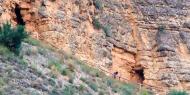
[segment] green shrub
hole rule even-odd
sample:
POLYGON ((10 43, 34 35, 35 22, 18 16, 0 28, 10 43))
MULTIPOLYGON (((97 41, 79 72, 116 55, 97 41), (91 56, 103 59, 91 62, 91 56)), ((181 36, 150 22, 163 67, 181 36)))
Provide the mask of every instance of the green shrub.
POLYGON ((107 37, 111 37, 112 33, 111 35, 111 26, 109 25, 105 25, 107 26, 102 27, 107 37))
POLYGON ((141 90, 139 95, 149 95, 151 94, 147 91, 143 89, 142 92, 141 90))
POLYGON ((24 53, 29 56, 32 55, 32 50, 30 49, 26 49, 28 50, 24 53))
POLYGON ((123 85, 121 86, 122 94, 123 95, 134 95, 135 91, 136 93, 134 85, 130 84, 125 84, 127 85, 123 85))
POLYGON ((16 59, 19 61, 17 61, 22 67, 23 68, 25 69, 28 65, 26 60, 22 59, 16 59))
POLYGON ((98 19, 96 18, 94 18, 92 23, 93 23, 94 28, 99 29, 103 28, 102 27, 102 26, 98 19))
POLYGON ((82 77, 81 76, 80 80, 86 83, 86 79, 82 77))
POLYGON ((63 69, 61 63, 57 60, 51 60, 48 62, 49 66, 47 67, 51 68, 54 67, 55 69, 61 73, 62 73, 63 69))
POLYGON ((88 82, 88 86, 92 89, 97 92, 98 90, 98 88, 96 84, 90 81, 88 82))
POLYGON ((5 95, 4 92, 5 94, 5 90, 4 89, 0 89, 0 95, 5 95))
POLYGON ((78 87, 79 91, 84 91, 85 90, 85 86, 82 84, 80 84, 79 89, 78 87))
POLYGON ((51 78, 48 80, 51 86, 55 86, 56 84, 56 82, 54 78, 51 78))
POLYGON ((133 94, 137 91, 134 90, 136 90, 135 85, 131 84, 127 84, 114 79, 107 77, 109 78, 104 78, 105 81, 106 79, 107 86, 109 86, 112 90, 113 92, 118 93, 121 95, 135 95, 133 94))
POLYGON ((6 46, 7 47, 16 54, 18 55, 20 51, 21 47, 21 42, 22 44, 23 39, 27 37, 27 33, 25 31, 25 27, 20 25, 19 24, 16 28, 12 28, 11 25, 12 24, 7 23, 5 24, 2 25, 4 26, 0 27, 0 43, 6 46))
POLYGON ((100 10, 103 9, 103 2, 102 4, 101 0, 94 0, 94 5, 96 8, 100 10))
POLYGON ((170 91, 168 95, 190 95, 185 91, 181 91, 174 90, 170 91))
POLYGON ((38 49, 39 54, 44 55, 45 56, 47 51, 45 49, 39 48, 38 49))
POLYGON ((94 18, 92 23, 95 29, 103 29, 104 32, 107 37, 111 37, 112 33, 111 32, 111 25, 102 25, 97 18, 94 18))
POLYGON ((166 27, 162 25, 158 27, 158 31, 160 32, 164 32, 166 27))
POLYGON ((3 78, 0 78, 0 87, 4 86, 6 84, 3 78))
POLYGON ((76 59, 74 63, 78 64, 79 65, 80 65, 81 70, 86 73, 90 75, 90 76, 97 77, 104 77, 105 76, 104 73, 99 71, 99 70, 86 65, 84 63, 77 60, 76 59))
MULTIPOLYGON (((47 49, 53 51, 54 51, 54 48, 52 46, 39 41, 39 40, 34 39, 30 37, 26 37, 28 38, 24 39, 24 43, 25 42, 31 45, 36 46, 47 49)), ((45 51, 37 50, 41 53, 44 54, 45 51)))
POLYGON ((65 88, 63 90, 63 91, 62 95, 74 95, 76 91, 76 88, 75 87, 71 85, 69 85, 65 86, 65 88))
POLYGON ((37 64, 31 64, 31 67, 30 68, 34 70, 37 75, 40 76, 42 75, 42 71, 41 70, 37 68, 37 64))
POLYGON ((114 82, 114 80, 112 79, 107 79, 107 81, 106 81, 108 86, 112 86, 114 82))
POLYGON ((63 69, 61 73, 64 77, 65 76, 68 74, 67 69, 63 69))
POLYGON ((24 43, 25 42, 31 45, 36 46, 40 46, 40 41, 34 39, 30 37, 26 38, 28 39, 24 39, 24 43))
POLYGON ((13 53, 6 47, 2 45, 0 45, 0 55, 4 55, 1 57, 4 57, 0 60, 3 62, 9 61, 16 60, 16 58, 14 54, 15 53, 13 53))
POLYGON ((92 89, 97 92, 98 91, 98 87, 97 86, 93 81, 85 79, 86 78, 80 78, 80 80, 84 82, 92 89))
POLYGON ((58 90, 54 88, 50 93, 50 95, 60 95, 59 91, 58 90))
POLYGON ((6 55, 11 53, 9 49, 6 47, 2 45, 0 45, 0 55, 6 55))
POLYGON ((48 68, 53 69, 57 72, 63 75, 64 76, 68 76, 69 78, 69 82, 72 83, 74 78, 73 75, 74 77, 74 66, 70 64, 70 66, 69 64, 67 68, 65 67, 64 66, 61 62, 60 60, 49 60, 48 68))

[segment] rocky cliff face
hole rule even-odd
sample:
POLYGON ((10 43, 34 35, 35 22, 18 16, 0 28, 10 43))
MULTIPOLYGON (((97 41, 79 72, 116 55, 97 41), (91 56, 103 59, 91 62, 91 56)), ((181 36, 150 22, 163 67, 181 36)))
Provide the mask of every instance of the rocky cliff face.
POLYGON ((151 85, 156 87, 185 89, 190 91, 190 17, 190 1, 188 0, 0 0, 0 9, 1 23, 8 20, 16 25, 19 21, 15 12, 15 3, 19 4, 22 17, 26 24, 27 29, 34 38, 45 41, 58 48, 69 52, 83 60, 85 60, 89 63, 102 68, 110 72, 118 71, 121 76, 131 81, 138 82, 151 85), (93 26, 94 21, 102 27, 98 29, 93 26))

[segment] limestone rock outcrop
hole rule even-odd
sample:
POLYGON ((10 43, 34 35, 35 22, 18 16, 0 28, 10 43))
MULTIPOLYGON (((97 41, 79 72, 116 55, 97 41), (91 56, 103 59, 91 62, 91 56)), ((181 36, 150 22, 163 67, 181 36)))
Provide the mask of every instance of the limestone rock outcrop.
POLYGON ((190 0, 0 0, 0 16, 1 22, 10 21, 15 25, 17 24, 15 12, 14 13, 15 3, 19 4, 22 16, 26 24, 26 28, 34 38, 42 40, 60 49, 64 50, 97 67, 101 67, 109 72, 113 72, 118 71, 121 76, 129 80, 146 84, 157 87, 162 87, 166 91, 173 88, 190 91, 190 17, 190 0), (93 22, 96 17, 101 26, 101 29, 97 29, 93 26, 93 22))

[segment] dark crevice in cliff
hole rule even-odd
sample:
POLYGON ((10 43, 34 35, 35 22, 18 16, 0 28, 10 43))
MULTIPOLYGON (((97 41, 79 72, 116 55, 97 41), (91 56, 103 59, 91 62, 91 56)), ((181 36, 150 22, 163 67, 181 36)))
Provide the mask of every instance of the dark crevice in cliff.
POLYGON ((18 25, 25 25, 25 23, 21 14, 21 9, 19 5, 17 4, 15 4, 15 9, 14 10, 16 17, 16 21, 18 25))
POLYGON ((135 78, 137 82, 142 83, 143 83, 144 79, 145 81, 144 73, 144 69, 141 67, 136 67, 138 68, 133 68, 134 74, 134 76, 137 78, 135 78))

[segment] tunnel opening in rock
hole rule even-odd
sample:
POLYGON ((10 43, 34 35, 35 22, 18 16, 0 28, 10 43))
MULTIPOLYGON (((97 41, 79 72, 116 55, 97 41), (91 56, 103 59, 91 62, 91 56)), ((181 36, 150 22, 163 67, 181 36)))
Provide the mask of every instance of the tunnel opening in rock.
POLYGON ((14 12, 15 12, 16 17, 16 21, 18 25, 25 25, 25 23, 21 14, 21 9, 19 5, 17 4, 15 4, 14 12))
POLYGON ((144 73, 144 69, 141 67, 135 67, 137 68, 133 68, 134 74, 134 80, 139 83, 143 83, 144 79, 145 81, 144 73))

